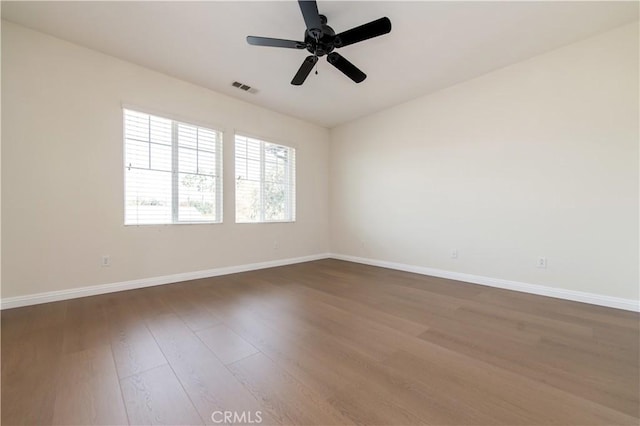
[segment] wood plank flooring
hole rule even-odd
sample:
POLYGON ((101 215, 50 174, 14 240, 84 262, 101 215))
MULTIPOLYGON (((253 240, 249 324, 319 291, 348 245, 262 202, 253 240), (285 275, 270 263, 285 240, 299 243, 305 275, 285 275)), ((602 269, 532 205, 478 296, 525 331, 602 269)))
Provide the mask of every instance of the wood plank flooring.
POLYGON ((34 424, 239 424, 330 425, 368 424, 373 425, 638 425, 640 421, 639 314, 334 260, 325 260, 308 263, 2 311, 1 419, 3 425, 34 424))

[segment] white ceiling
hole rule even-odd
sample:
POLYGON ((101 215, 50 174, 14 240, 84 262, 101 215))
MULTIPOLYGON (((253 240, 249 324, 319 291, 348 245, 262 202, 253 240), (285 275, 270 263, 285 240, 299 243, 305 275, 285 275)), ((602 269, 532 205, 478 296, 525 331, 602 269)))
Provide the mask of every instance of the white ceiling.
POLYGON ((328 17, 329 25, 339 32, 384 16, 390 17, 393 28, 390 34, 339 49, 340 53, 364 71, 369 76, 362 84, 355 84, 324 60, 319 61, 319 75, 311 74, 303 86, 293 86, 289 83, 308 52, 299 50, 251 46, 244 41, 247 35, 303 40, 304 23, 297 3, 289 1, 227 2, 2 2, 2 18, 18 23, 237 98, 328 127, 332 127, 356 118, 443 88, 589 36, 638 19, 639 2, 474 2, 322 1, 318 3, 319 11, 328 17), (259 92, 251 95, 230 86, 235 79, 256 88, 259 92))

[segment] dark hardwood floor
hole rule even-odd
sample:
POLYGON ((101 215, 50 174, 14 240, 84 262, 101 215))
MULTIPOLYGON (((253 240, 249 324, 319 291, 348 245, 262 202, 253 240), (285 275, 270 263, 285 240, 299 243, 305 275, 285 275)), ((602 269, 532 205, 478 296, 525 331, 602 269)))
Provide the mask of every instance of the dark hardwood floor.
POLYGON ((309 263, 2 311, 1 424, 219 424, 227 412, 236 412, 236 421, 294 425, 390 424, 485 425, 639 425, 639 314, 333 260, 323 260, 309 263))

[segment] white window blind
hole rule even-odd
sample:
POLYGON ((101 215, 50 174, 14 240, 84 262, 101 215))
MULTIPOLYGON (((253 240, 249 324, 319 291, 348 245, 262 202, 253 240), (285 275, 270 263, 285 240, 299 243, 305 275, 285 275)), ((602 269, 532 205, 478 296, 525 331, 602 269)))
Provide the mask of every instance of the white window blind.
POLYGON ((235 135, 235 142, 236 208, 236 222, 282 222, 295 221, 295 149, 240 135, 235 135))
POLYGON ((221 132, 140 112, 124 109, 125 169, 125 225, 186 223, 203 222, 216 223, 221 222, 222 202, 221 154, 222 148, 222 136, 221 132))

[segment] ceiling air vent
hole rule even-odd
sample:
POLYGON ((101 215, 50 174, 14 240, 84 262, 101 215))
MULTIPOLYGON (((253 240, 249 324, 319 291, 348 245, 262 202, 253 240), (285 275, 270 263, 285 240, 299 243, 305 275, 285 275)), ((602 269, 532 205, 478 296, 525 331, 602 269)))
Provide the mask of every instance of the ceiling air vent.
POLYGON ((252 93, 253 94, 257 92, 257 89, 253 88, 250 86, 237 81, 232 82, 232 86, 237 88, 246 92, 252 93))

